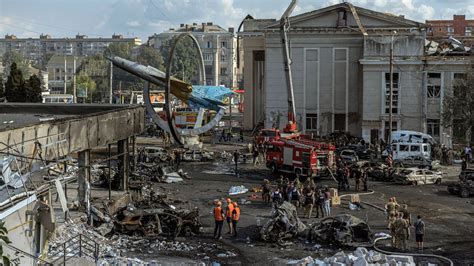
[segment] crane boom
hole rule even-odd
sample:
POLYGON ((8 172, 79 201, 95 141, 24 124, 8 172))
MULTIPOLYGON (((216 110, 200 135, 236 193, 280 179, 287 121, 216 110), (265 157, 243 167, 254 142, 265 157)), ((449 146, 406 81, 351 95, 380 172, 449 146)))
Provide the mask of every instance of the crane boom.
POLYGON ((288 38, 288 34, 290 26, 289 18, 295 7, 298 0, 292 0, 288 7, 283 14, 280 20, 280 35, 283 52, 282 51, 284 68, 285 73, 287 90, 288 94, 288 124, 285 128, 284 131, 288 133, 297 132, 296 117, 296 113, 294 99, 294 92, 292 79, 291 62, 290 50, 288 38))

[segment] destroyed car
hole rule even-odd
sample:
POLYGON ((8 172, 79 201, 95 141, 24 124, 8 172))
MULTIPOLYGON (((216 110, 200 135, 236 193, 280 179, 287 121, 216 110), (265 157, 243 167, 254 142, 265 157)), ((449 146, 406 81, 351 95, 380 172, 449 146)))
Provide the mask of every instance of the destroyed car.
POLYGON ((261 239, 265 241, 278 242, 283 240, 292 238, 305 231, 306 227, 300 220, 297 215, 297 211, 295 206, 290 203, 285 201, 280 205, 276 206, 276 207, 272 214, 272 218, 266 222, 263 226, 260 231, 260 235, 261 239))
POLYGON ((430 160, 422 156, 410 156, 403 159, 393 160, 394 167, 399 167, 410 168, 412 167, 423 168, 431 170, 435 169, 439 167, 439 161, 435 160, 435 161, 430 160))
POLYGON ((405 168, 400 171, 394 175, 394 182, 401 184, 410 184, 414 185, 425 184, 440 184, 442 180, 442 173, 429 170, 425 169, 411 168, 405 168))
POLYGON ((189 150, 183 153, 183 161, 209 161, 214 160, 214 153, 212 152, 207 151, 203 150, 189 150))
POLYGON ((348 163, 356 163, 358 160, 359 159, 356 152, 354 150, 348 149, 344 149, 346 150, 341 150, 339 153, 339 157, 344 161, 348 163))
POLYGON ((144 146, 143 151, 145 158, 145 162, 164 162, 168 161, 170 157, 168 152, 166 149, 159 147, 145 147, 144 146))
POLYGON ((461 172, 459 176, 459 181, 450 184, 449 183, 447 188, 449 193, 456 195, 458 195, 461 197, 466 198, 474 194, 474 170, 472 169, 466 169, 461 172))
POLYGON ((332 217, 327 217, 323 219, 309 228, 308 236, 308 240, 320 243, 337 245, 341 247, 352 246, 352 247, 356 246, 371 245, 372 234, 369 225, 361 219, 348 214, 340 214, 332 217))

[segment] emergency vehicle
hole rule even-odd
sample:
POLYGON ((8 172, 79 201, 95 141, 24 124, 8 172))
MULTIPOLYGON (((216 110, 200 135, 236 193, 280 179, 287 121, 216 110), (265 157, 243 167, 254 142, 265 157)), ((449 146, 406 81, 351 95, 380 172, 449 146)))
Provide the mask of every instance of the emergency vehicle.
POLYGON ((312 146, 316 149, 318 156, 317 154, 318 160, 318 175, 329 174, 328 170, 333 168, 335 165, 335 153, 336 149, 335 145, 329 143, 310 140, 302 138, 302 139, 298 140, 298 142, 304 144, 312 146))
POLYGON ((315 147, 295 141, 281 139, 276 141, 269 142, 267 145, 266 162, 266 166, 271 169, 272 173, 280 172, 293 173, 297 176, 313 176, 317 174, 318 170, 318 153, 315 147))

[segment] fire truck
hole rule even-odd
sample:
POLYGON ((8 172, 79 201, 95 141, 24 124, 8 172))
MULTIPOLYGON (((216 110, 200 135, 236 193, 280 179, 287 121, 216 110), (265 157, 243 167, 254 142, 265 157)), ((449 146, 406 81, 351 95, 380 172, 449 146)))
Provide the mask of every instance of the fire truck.
POLYGON ((329 143, 310 140, 302 138, 298 142, 303 144, 312 146, 316 149, 317 153, 318 161, 318 175, 324 175, 329 174, 329 170, 333 169, 335 165, 335 151, 336 149, 335 145, 329 143))
POLYGON ((266 162, 266 166, 271 169, 272 173, 282 172, 293 173, 297 176, 315 176, 318 171, 318 153, 315 147, 295 141, 280 139, 280 140, 269 142, 267 145, 266 162))

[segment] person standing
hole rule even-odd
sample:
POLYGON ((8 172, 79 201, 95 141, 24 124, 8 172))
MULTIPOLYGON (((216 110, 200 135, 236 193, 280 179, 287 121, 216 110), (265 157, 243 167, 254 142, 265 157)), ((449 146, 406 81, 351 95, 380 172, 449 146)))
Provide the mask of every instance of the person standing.
POLYGON ((308 186, 304 188, 304 197, 305 195, 304 204, 304 216, 309 219, 311 218, 312 211, 315 199, 314 192, 314 190, 310 187, 308 186))
POLYGON ((232 234, 233 232, 232 219, 231 221, 232 212, 234 208, 234 204, 230 198, 227 198, 226 201, 227 205, 225 211, 226 221, 228 225, 228 229, 229 229, 227 234, 232 234))
POLYGON ((259 152, 257 147, 254 147, 252 155, 253 157, 253 165, 255 166, 259 164, 259 152))
POLYGON ((222 206, 222 203, 219 201, 216 202, 216 206, 213 210, 214 218, 215 222, 214 237, 216 239, 222 239, 221 234, 223 225, 224 217, 224 212, 221 206, 222 206))
POLYGON ((270 192, 271 194, 270 187, 270 181, 268 179, 264 179, 264 183, 262 185, 262 198, 265 204, 266 202, 266 204, 270 203, 270 192))
POLYGON ((406 230, 408 227, 408 225, 405 219, 403 219, 403 213, 399 212, 401 213, 397 213, 397 217, 394 223, 393 222, 395 233, 395 246, 402 251, 406 251, 406 241, 407 239, 406 230))
POLYGON ((292 188, 289 193, 289 198, 292 204, 297 208, 299 207, 300 199, 300 192, 295 184, 294 185, 293 183, 292 188))
POLYGON ((355 168, 354 172, 355 184, 355 191, 358 192, 360 191, 360 183, 362 178, 362 174, 359 168, 357 168, 359 167, 355 168))
POLYGON ((326 217, 331 215, 331 196, 328 188, 326 187, 324 191, 324 209, 326 217))
POLYGON ((414 225, 415 229, 415 237, 418 249, 419 251, 423 250, 423 244, 424 246, 423 239, 425 232, 425 224, 420 215, 418 215, 417 218, 417 220, 414 225))
POLYGON ((239 135, 239 141, 242 142, 244 141, 244 137, 243 130, 244 129, 240 128, 239 135))
POLYGON ((323 218, 325 217, 323 209, 324 201, 324 197, 325 199, 324 193, 321 189, 317 189, 316 196, 315 204, 316 210, 316 218, 319 218, 319 213, 321 213, 321 217, 323 218))
POLYGON ((235 153, 234 151, 233 155, 235 166, 235 173, 237 176, 238 164, 238 160, 240 155, 238 150, 235 150, 235 153))
POLYGON ((237 237, 237 224, 240 218, 240 208, 236 202, 234 202, 234 208, 232 212, 232 225, 234 234, 232 235, 235 237, 237 237))
POLYGON ((363 189, 366 193, 368 190, 368 173, 370 170, 370 168, 364 168, 362 172, 362 177, 363 189))
POLYGON ((465 158, 463 158, 462 160, 461 167, 462 172, 463 171, 467 169, 467 162, 465 158))
POLYGON ((280 187, 277 187, 272 194, 273 207, 279 206, 283 201, 283 196, 280 190, 280 187))

